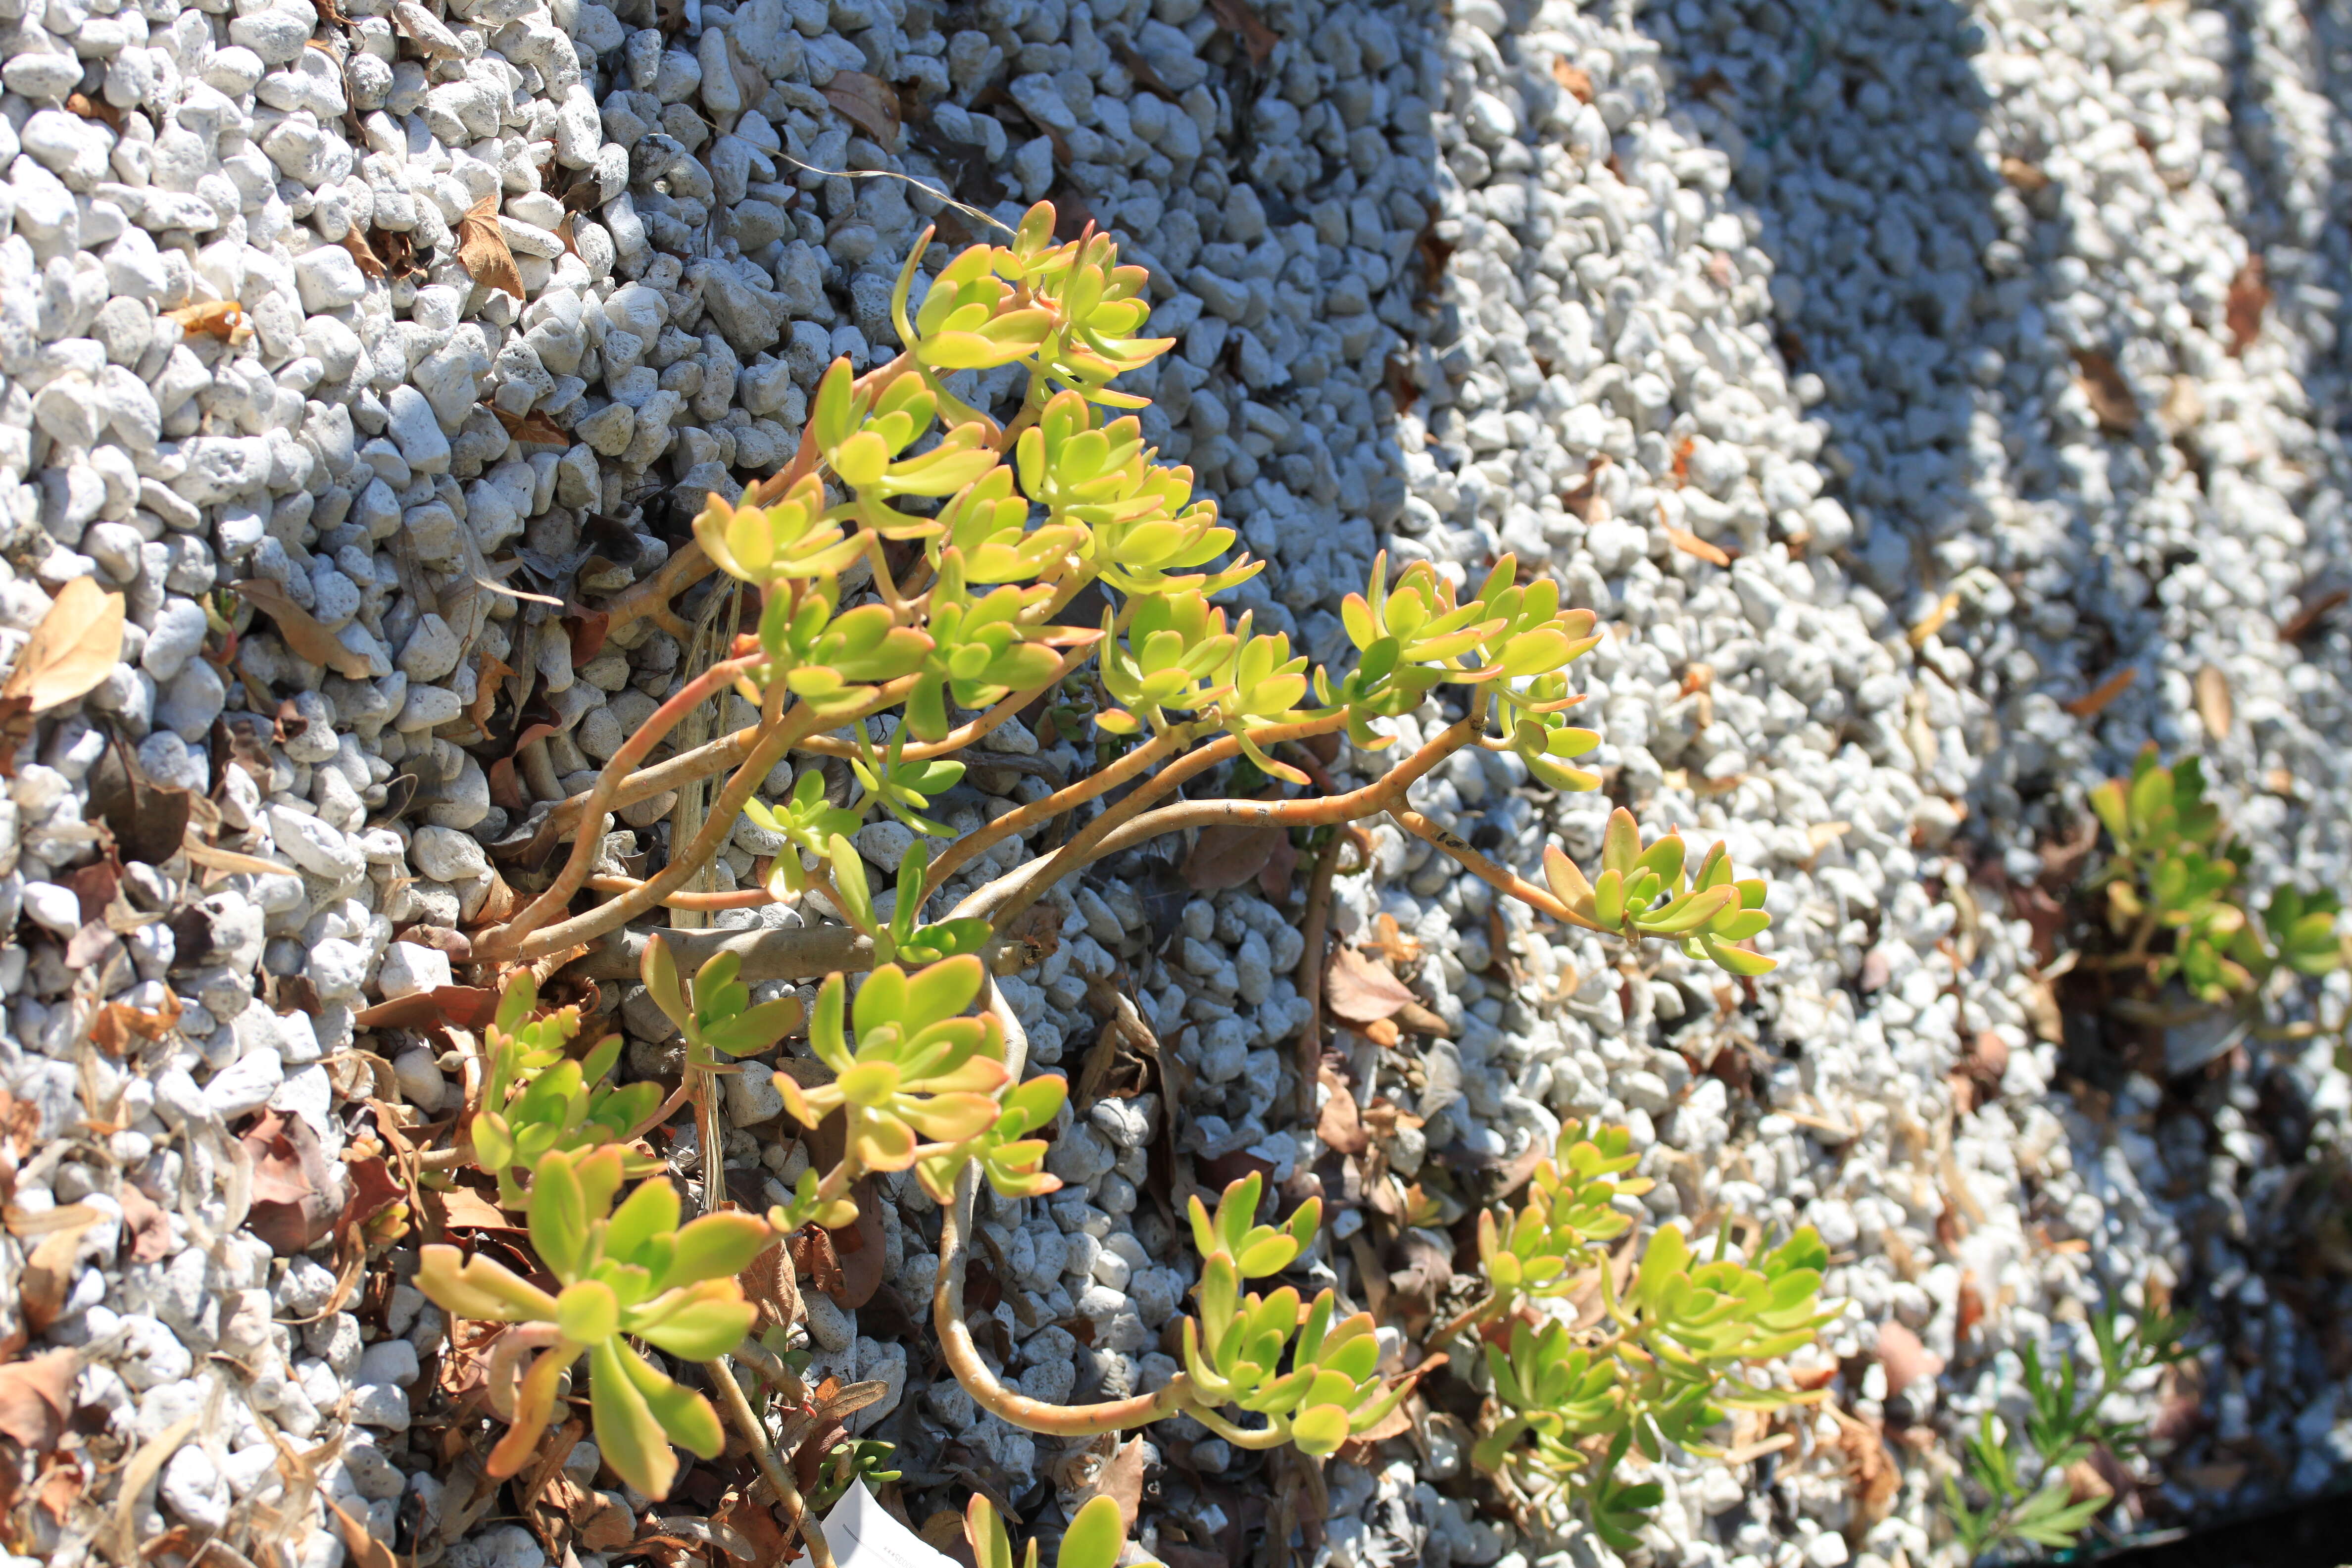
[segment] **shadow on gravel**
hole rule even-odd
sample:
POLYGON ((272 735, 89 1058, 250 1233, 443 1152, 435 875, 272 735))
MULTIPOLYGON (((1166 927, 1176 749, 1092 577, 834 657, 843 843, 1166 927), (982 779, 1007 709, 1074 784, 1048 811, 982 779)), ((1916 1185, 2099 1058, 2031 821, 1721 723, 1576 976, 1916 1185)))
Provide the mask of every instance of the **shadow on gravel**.
MULTIPOLYGON (((2075 834, 2079 784, 2152 740, 2172 754, 2204 750, 2256 836, 2262 879, 2341 864, 2348 829, 2260 795, 2281 756, 2320 767, 2300 798, 2339 799, 2347 774, 2309 741, 2352 708, 2351 611, 2281 647, 2258 617, 2286 622, 2352 579, 2345 430, 2352 363, 2334 324, 2352 268, 2342 168, 2351 147, 2352 17, 2343 7, 2250 0, 2185 24, 2197 47, 2137 117, 2046 110, 2027 89, 2033 63, 1994 48, 1970 12, 1947 3, 1680 4, 1639 16, 1670 70, 1672 114, 1734 160, 1734 195, 1762 221, 1756 242, 1774 262, 1775 347, 1828 437, 1820 464, 1857 526, 1843 563, 1889 606, 1880 637, 1911 636, 1917 687, 1906 731, 1927 786, 1969 807, 1958 853, 1977 863, 1976 900, 1997 914, 2012 887, 2063 905, 2083 862, 2043 858, 2075 834), (2192 691, 2201 664, 2224 671, 2242 693, 2235 728, 2210 738, 2192 691), (2181 213, 2210 188, 2213 246, 2180 255, 2181 213), (2279 327, 2269 342, 2242 331, 2257 287, 2279 327), (2229 126, 2197 122, 2200 99, 2230 107, 2229 126), (2237 413, 2268 420, 2246 454, 2237 413)), ((2098 1089, 2061 1101, 2077 1184, 2025 1205, 2026 1229, 2085 1239, 2072 1293, 2137 1300, 2149 1258, 2166 1258, 2211 1338, 2204 1409, 2167 1469, 2242 1505, 2326 1483, 2318 1448, 2336 1407, 2296 1406, 2331 1380, 2336 1282, 2311 1268, 2293 1190, 2317 1115, 2293 1052, 2254 1045, 2235 1068, 2151 1096, 2092 1012, 2069 1019, 2066 1070, 2098 1089), (2244 1465, 2248 1440, 2284 1460, 2244 1465)), ((2336 1562, 2347 1508, 2342 1500, 2111 1561, 2147 1564, 2336 1562)), ((2144 40, 2167 37, 2149 7, 2117 7, 2114 16, 2043 17, 2050 55, 2075 52, 2127 81, 2144 40)), ((1945 1392, 2015 1415, 2010 1344, 2051 1334, 2040 1315, 2020 1311, 1958 1352, 1945 1392)), ((1980 1235, 1952 1252, 1979 1280, 2052 1262, 1980 1235)), ((2173 1486, 2156 1511, 2176 1518, 2193 1494, 2173 1486)))

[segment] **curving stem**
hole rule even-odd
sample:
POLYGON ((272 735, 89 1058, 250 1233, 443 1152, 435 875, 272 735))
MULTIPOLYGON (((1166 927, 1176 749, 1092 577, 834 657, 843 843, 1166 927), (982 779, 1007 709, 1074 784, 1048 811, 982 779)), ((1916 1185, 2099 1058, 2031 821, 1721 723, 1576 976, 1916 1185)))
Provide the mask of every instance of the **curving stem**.
MULTIPOLYGON (((967 1161, 959 1174, 953 1204, 943 1207, 939 1264, 933 1300, 933 1318, 946 1363, 975 1402, 1010 1425, 1031 1432, 1061 1436, 1087 1436, 1135 1427, 1193 1407, 1190 1381, 1181 1372, 1158 1391, 1123 1400, 1076 1406, 1055 1405, 1007 1390, 981 1358, 964 1318, 963 1284, 967 1266, 966 1238, 971 1230, 980 1173, 977 1162, 967 1161)), ((992 976, 983 994, 987 1007, 1004 1027, 1007 1066, 1016 1082, 1025 1063, 1026 1036, 992 976)))
POLYGON ((1228 1420, 1215 1411, 1204 1406, 1196 1406, 1186 1412, 1216 1436, 1237 1447, 1258 1450, 1273 1449, 1289 1442, 1292 1436, 1290 1423, 1283 1417, 1269 1415, 1267 1426, 1255 1429, 1244 1428, 1228 1420))
POLYGON ((1613 934, 1609 929, 1574 911, 1547 889, 1530 882, 1472 848, 1465 840, 1416 811, 1400 807, 1390 810, 1389 816, 1406 831, 1427 841, 1489 884, 1559 921, 1605 934, 1613 934))

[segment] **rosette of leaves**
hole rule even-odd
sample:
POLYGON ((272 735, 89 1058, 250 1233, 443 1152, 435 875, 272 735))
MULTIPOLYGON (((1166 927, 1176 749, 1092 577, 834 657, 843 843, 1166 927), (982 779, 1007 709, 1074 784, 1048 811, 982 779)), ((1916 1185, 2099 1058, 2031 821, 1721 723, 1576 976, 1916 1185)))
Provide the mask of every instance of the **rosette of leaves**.
POLYGON ((749 986, 740 979, 741 958, 734 952, 719 952, 707 961, 690 981, 682 981, 666 940, 657 932, 647 935, 641 961, 641 976, 650 996, 686 1038, 688 1067, 709 1070, 721 1067, 713 1052, 738 1058, 768 1050, 801 1022, 804 1011, 797 997, 783 997, 753 1005, 749 986))
POLYGON ((1638 1532, 1664 1495, 1656 1482, 1628 1483, 1618 1477, 1618 1468, 1632 1449, 1643 1391, 1624 1382, 1625 1369, 1608 1348, 1580 1343, 1566 1323, 1549 1319, 1541 1324, 1514 1322, 1507 1346, 1486 1345, 1486 1359, 1497 1407, 1505 1413, 1473 1449, 1473 1462, 1490 1472, 1510 1472, 1531 1494, 1564 1493, 1572 1504, 1580 1505, 1596 1535, 1621 1552, 1639 1546, 1638 1532), (1581 1440, 1605 1436, 1597 1455, 1586 1452, 1581 1440))
POLYGON ((927 553, 935 571, 940 565, 944 550, 960 552, 965 581, 981 584, 1024 582, 1037 577, 1050 564, 1084 548, 1088 531, 1071 522, 1049 522, 1030 530, 1030 499, 1014 493, 1013 468, 1000 466, 950 500, 939 514, 940 531, 927 542, 927 553))
POLYGON ((775 1237, 761 1220, 734 1212, 707 1215, 681 1227, 677 1192, 666 1179, 644 1182, 615 1209, 625 1167, 617 1149, 545 1155, 530 1187, 527 1222, 532 1247, 560 1289, 550 1293, 491 1259, 441 1244, 424 1246, 415 1283, 424 1295, 453 1316, 507 1323, 536 1354, 514 1392, 510 1429, 492 1451, 486 1468, 493 1477, 512 1476, 531 1459, 553 1415, 564 1375, 584 1353, 589 1361, 591 1413, 598 1448, 618 1475, 649 1498, 666 1498, 678 1466, 672 1444, 709 1459, 725 1447, 719 1416, 702 1394, 677 1384, 629 1342, 639 1341, 689 1362, 710 1360, 738 1347, 757 1316, 735 1279, 775 1237))
MULTIPOLYGON (((1115 1568, 1126 1552, 1127 1541, 1118 1501, 1106 1495, 1090 1499, 1077 1510, 1061 1541, 1056 1560, 1057 1568, 1115 1568)), ((976 1492, 968 1501, 964 1521, 964 1537, 977 1568, 1038 1568, 1038 1542, 1032 1538, 1017 1561, 1001 1518, 985 1497, 976 1492)))
POLYGON ((940 1204, 952 1203, 957 1177, 967 1161, 977 1161, 985 1178, 999 1195, 1009 1199, 1044 1195, 1061 1189, 1061 1180, 1043 1168, 1050 1144, 1027 1134, 1051 1126, 1068 1096, 1066 1078, 1042 1074, 1004 1093, 995 1123, 971 1139, 919 1157, 915 1169, 927 1192, 940 1204))
POLYGON ((1728 854, 1720 841, 1711 847, 1694 877, 1686 879, 1685 847, 1678 833, 1667 833, 1644 849, 1632 813, 1620 808, 1612 814, 1604 835, 1601 875, 1591 882, 1557 846, 1547 847, 1544 867, 1552 891, 1570 910, 1592 927, 1634 940, 1647 936, 1682 938, 1685 952, 1738 975, 1754 976, 1778 967, 1775 960, 1734 945, 1766 930, 1771 918, 1761 908, 1767 890, 1763 878, 1736 879, 1728 854))
POLYGON ((979 958, 963 954, 908 973, 894 963, 880 965, 867 977, 854 1004, 855 1046, 844 1026, 847 984, 840 973, 827 977, 812 1016, 810 1037, 815 1055, 836 1074, 834 1083, 805 1089, 789 1074, 777 1073, 774 1082, 794 1119, 812 1129, 835 1110, 845 1110, 847 1162, 856 1171, 906 1170, 929 1144, 956 1144, 977 1136, 999 1121, 998 1094, 1009 1080, 1002 1027, 992 1016, 961 1016, 978 995, 986 973, 979 958))
POLYGON ((1238 640, 1228 629, 1223 611, 1212 606, 1204 594, 1190 590, 1140 600, 1135 605, 1123 637, 1116 633, 1113 611, 1105 611, 1099 668, 1105 690, 1124 707, 1097 713, 1097 726, 1117 734, 1133 734, 1149 726, 1156 734, 1169 726, 1164 709, 1194 713, 1215 701, 1217 672, 1234 655, 1238 640))
POLYGON ((778 679, 818 717, 852 711, 870 697, 875 683, 895 680, 919 668, 934 645, 927 633, 898 623, 893 611, 883 604, 867 604, 836 614, 840 594, 838 580, 829 575, 809 580, 785 577, 769 584, 760 623, 759 642, 772 662, 767 678, 778 679))
POLYGON ((1076 389, 1092 401, 1120 407, 1142 406, 1145 399, 1107 390, 1107 384, 1119 374, 1137 369, 1173 346, 1174 340, 1135 337, 1149 317, 1149 305, 1142 296, 1150 277, 1146 268, 1118 265, 1116 241, 1089 224, 1080 237, 1058 246, 1051 242, 1055 215, 1051 204, 1039 202, 1025 213, 1010 247, 999 248, 992 261, 998 275, 1016 282, 1052 319, 1055 326, 1038 348, 1038 368, 1050 383, 1076 389))
POLYGON ((856 753, 849 761, 853 774, 865 792, 896 819, 918 832, 934 837, 950 837, 952 829, 922 814, 929 809, 930 796, 952 787, 964 774, 967 764, 960 761, 939 759, 905 760, 906 724, 895 725, 887 742, 877 751, 863 724, 853 726, 856 753))
POLYGON ((2175 979, 2200 1002, 2220 1003, 2252 994, 2282 965, 2312 976, 2329 973, 2344 961, 2334 929, 2339 906, 2334 895, 2282 888, 2272 899, 2260 923, 2249 918, 2241 882, 2245 849, 2228 839, 2217 806, 2206 799, 2200 763, 2193 757, 2166 767, 2152 742, 2138 753, 2129 780, 2110 780, 2090 792, 2090 803, 2114 844, 2114 853, 2093 880, 2105 892, 2110 929, 2128 941, 2128 956, 2143 957, 2148 984, 2158 987, 2175 979), (2168 948, 2155 949, 2158 936, 2168 938, 2168 948))
POLYGON ((1144 447, 1139 420, 1129 416, 1104 425, 1087 398, 1069 391, 1047 399, 1036 423, 1017 438, 1013 455, 1022 489, 1045 508, 1049 522, 1084 525, 1081 559, 1108 584, 1138 596, 1192 590, 1211 594, 1246 581, 1264 567, 1244 558, 1211 574, 1194 571, 1222 556, 1234 542, 1234 530, 1222 526, 1214 501, 1192 499, 1191 468, 1154 463, 1156 450, 1144 447))
POLYGON ((871 1489, 899 1479, 902 1472, 886 1468, 895 1454, 896 1444, 877 1439, 845 1439, 828 1451, 820 1464, 818 1484, 804 1496, 804 1503, 810 1511, 821 1514, 828 1510, 856 1483, 864 1483, 871 1489))
POLYGON ((835 360, 821 381, 809 414, 818 451, 851 498, 830 510, 828 518, 853 521, 887 540, 924 539, 940 531, 937 520, 900 512, 888 503, 900 497, 941 499, 955 494, 998 466, 986 423, 972 418, 950 426, 934 445, 916 454, 908 449, 929 430, 940 405, 929 377, 920 371, 906 371, 877 385, 862 385, 845 357, 835 360))
POLYGON ((988 921, 971 917, 928 924, 917 923, 928 887, 929 851, 920 839, 910 844, 900 865, 898 889, 888 921, 877 916, 862 858, 848 838, 835 833, 826 849, 844 918, 871 940, 878 963, 903 960, 919 965, 982 950, 992 932, 988 921))
POLYGON ((1369 1429, 1389 1415, 1411 1389, 1411 1378, 1385 1388, 1377 1370, 1381 1351, 1370 1313, 1358 1313, 1335 1322, 1336 1296, 1328 1289, 1302 1310, 1300 1293, 1287 1286, 1265 1296, 1242 1291, 1243 1281, 1280 1272, 1311 1241, 1319 1219, 1320 1199, 1309 1198, 1281 1228, 1253 1223, 1263 1184, 1255 1173, 1226 1187, 1213 1217, 1196 1194, 1190 1205, 1191 1222, 1204 1268, 1195 1295, 1198 1317, 1184 1320, 1183 1362, 1201 1401, 1190 1413, 1213 1432, 1238 1446, 1263 1448, 1290 1443, 1318 1457, 1332 1454, 1350 1436, 1369 1429), (1218 1413, 1223 1404, 1265 1417, 1265 1426, 1244 1429, 1218 1413))
POLYGON ((693 523, 695 535, 712 562, 729 574, 749 583, 767 584, 789 578, 828 578, 848 566, 865 551, 864 542, 848 536, 826 513, 823 482, 812 475, 798 481, 779 500, 764 506, 752 506, 748 486, 740 503, 730 504, 714 492, 693 523))
POLYGON ((1492 1210, 1481 1211, 1478 1226, 1478 1250, 1494 1298, 1486 1316, 1505 1316, 1519 1297, 1538 1298, 1568 1294, 1582 1282, 1578 1271, 1597 1261, 1596 1246, 1626 1233, 1633 1221, 1613 1205, 1616 1199, 1639 1197, 1655 1184, 1644 1177, 1618 1178, 1639 1162, 1626 1128, 1568 1123, 1559 1132, 1553 1155, 1540 1162, 1530 1177, 1526 1203, 1506 1225, 1498 1225, 1492 1210))
POLYGON ((965 709, 984 709, 1014 689, 1042 685, 1052 679, 1061 661, 1053 646, 1094 640, 1092 630, 1034 627, 1022 623, 1024 610, 1051 599, 1051 590, 1042 587, 1024 589, 1007 584, 978 596, 967 590, 961 551, 950 549, 943 552, 929 603, 928 630, 933 645, 919 668, 920 675, 906 702, 906 726, 919 739, 935 742, 945 738, 950 727, 948 700, 965 709))
MULTIPOLYGON (((528 969, 511 977, 484 1037, 488 1062, 478 1108, 467 1128, 475 1165, 498 1179, 500 1202, 511 1207, 522 1203, 525 1190, 517 1172, 527 1173, 548 1155, 625 1143, 661 1099, 660 1088, 650 1082, 618 1088, 604 1081, 617 1061, 624 1038, 617 1033, 606 1036, 582 1059, 566 1052, 581 1026, 580 1009, 569 1005, 535 1019, 538 988, 528 969)), ((659 1160, 622 1150, 625 1173, 635 1178, 660 1169, 659 1160)))
POLYGON ((781 901, 803 892, 811 884, 802 854, 827 857, 833 839, 856 832, 862 818, 857 811, 832 805, 825 796, 824 773, 817 768, 809 767, 800 773, 787 799, 772 807, 754 797, 745 801, 744 815, 760 826, 781 836, 786 842, 772 859, 767 886, 771 896, 781 901))

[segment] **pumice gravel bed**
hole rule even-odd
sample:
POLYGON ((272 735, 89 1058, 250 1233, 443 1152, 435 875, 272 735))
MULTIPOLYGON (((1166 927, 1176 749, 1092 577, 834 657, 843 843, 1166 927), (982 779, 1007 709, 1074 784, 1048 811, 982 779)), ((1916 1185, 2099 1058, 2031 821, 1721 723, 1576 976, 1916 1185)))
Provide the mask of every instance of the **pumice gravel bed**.
MULTIPOLYGON (((1375 1257, 1339 1193, 1322 1281, 1426 1329, 1479 1182, 1580 1116, 1630 1125, 1654 1217, 1818 1227, 1844 1314, 1795 1365, 1832 1397, 1744 1462, 1669 1455, 1648 1560, 1738 1568, 1956 1563, 1939 1500, 1981 1413, 2022 1413, 2021 1347, 2072 1335, 2098 1304, 2191 1310, 2199 1352, 2109 1406, 2160 1435, 2126 1518, 2178 1524, 2338 1486, 2352 1469, 2352 1286, 2315 1225, 2352 1100, 2326 1035, 2255 1036, 2185 1081, 2092 1068, 2064 1047, 2053 911, 2079 871, 2084 792, 2149 742, 2200 756, 2265 885, 2342 888, 2352 867, 2352 620, 2327 608, 2352 578, 2339 314, 2352 268, 2342 170, 2347 24, 2280 0, 1615 5, 1189 0, 0 0, 0 664, 79 578, 126 597, 120 661, 77 703, 5 720, 16 765, 0 801, 0 1345, 73 1359, 48 1445, 0 1440, 12 1567, 189 1559, 215 1538, 262 1568, 339 1568, 357 1530, 425 1568, 602 1568, 630 1548, 548 1550, 445 1431, 450 1322, 413 1287, 415 1233, 358 1272, 334 1219, 385 1154, 388 1107, 454 1113, 457 1058, 389 1003, 466 980, 466 959, 395 935, 479 921, 533 830, 718 647, 716 589, 636 612, 707 494, 779 469, 826 363, 888 359, 892 279, 927 223, 960 246, 1043 197, 1120 236, 1177 350, 1121 384, 1153 398, 1142 426, 1273 566, 1228 597, 1323 661, 1349 652, 1337 608, 1381 552, 1471 576, 1513 552, 1609 627, 1578 677, 1604 732, 1602 794, 1551 795, 1496 753, 1457 755, 1413 802, 1505 863, 1594 854, 1612 805, 1765 868, 1778 971, 1752 986, 1529 921, 1426 844, 1383 825, 1331 898, 1338 937, 1386 952, 1444 1027, 1389 1050, 1336 1031, 1341 1075, 1434 1218, 1375 1257)), ((999 1290, 982 1342, 1019 1390, 1049 1400, 1157 1387, 1192 1280, 1146 1176, 1152 1148, 1305 1191, 1325 1152, 1314 1128, 1264 1117, 1291 1098, 1305 878, 1194 893, 1164 854, 1135 852, 1053 899, 1053 955, 1005 984, 1039 1063, 1076 1076, 1123 986, 1185 1091, 1097 1101, 1054 1143, 1057 1194, 982 1208, 999 1290)), ((1591 1535, 1528 1536, 1470 1469, 1467 1426, 1446 1413, 1322 1471, 1318 1515, 1268 1541, 1276 1471, 1182 1417, 1150 1428, 1139 1545, 1175 1564, 1589 1564, 1617 1557, 1591 1535)), ((850 1428, 893 1443, 912 1522, 982 1486, 1050 1533, 1086 1456, 982 1415, 925 1347, 938 1217, 910 1181, 883 1188, 881 1289, 857 1311, 806 1292, 814 1373, 888 1384, 850 1428)), ((1093 763, 1016 721, 990 735, 945 812, 962 829, 1093 763)), ((727 1080, 729 1188, 764 1205, 807 1164, 764 1072, 727 1080)), ((677 1081, 675 1033, 631 978, 586 993, 631 1037, 621 1076, 677 1081)), ((665 795, 624 811, 606 868, 662 850, 693 803, 665 795)), ((697 1508, 624 1494, 583 1441, 563 1469, 639 1518, 697 1508)), ((2342 973, 2281 1003, 2288 1025, 2345 1016, 2342 973)), ((714 874, 729 889, 779 842, 745 820, 714 874)), ((686 1114, 656 1139, 686 1174, 707 1157, 686 1114)), ((857 841, 887 877, 908 836, 886 823, 857 841)), ((1343 749, 1334 778, 1367 783, 1386 762, 1343 749)))

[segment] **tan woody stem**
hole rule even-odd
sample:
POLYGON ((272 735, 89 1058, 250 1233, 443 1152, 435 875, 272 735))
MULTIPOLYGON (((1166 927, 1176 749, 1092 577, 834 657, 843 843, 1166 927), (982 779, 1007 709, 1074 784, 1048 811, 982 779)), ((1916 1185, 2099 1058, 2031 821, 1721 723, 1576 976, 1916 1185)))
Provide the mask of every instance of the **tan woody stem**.
POLYGON ((670 731, 708 697, 728 687, 756 661, 750 658, 719 663, 685 686, 653 713, 606 763, 582 809, 581 819, 589 826, 576 835, 564 867, 551 886, 499 929, 475 942, 477 956, 503 956, 494 950, 517 944, 568 904, 593 868, 609 823, 614 799, 621 784, 670 731), (494 952, 484 952, 486 942, 494 952))
POLYGON ((1048 821, 1056 815, 1098 796, 1150 770, 1191 743, 1192 733, 1188 726, 1177 725, 1129 753, 1111 765, 1041 799, 1013 810, 951 844, 929 870, 931 886, 941 886, 964 865, 1006 837, 1048 821))
POLYGON ((1588 930, 1605 932, 1608 929, 1571 910, 1547 889, 1521 878, 1475 850, 1457 836, 1416 811, 1396 807, 1388 814, 1401 827, 1432 844, 1485 881, 1556 920, 1588 930))
POLYGON ((1141 814, 1081 849, 1077 840, 1049 861, 1033 862, 975 891, 954 911, 958 916, 978 915, 1001 923, 1016 917, 1054 884, 1087 864, 1163 834, 1217 825, 1293 827, 1346 824, 1401 805, 1410 785, 1473 738, 1479 721, 1475 714, 1445 728, 1378 782, 1341 795, 1277 802, 1214 800, 1186 802, 1141 814))
POLYGON ((806 1543, 812 1568, 835 1568, 835 1559, 822 1524, 808 1509, 793 1479, 772 1451, 762 1425, 724 1356, 703 1363, 731 1418, 751 1448, 760 1469, 798 1526, 806 1543))
MULTIPOLYGON (((1061 1436, 1087 1436, 1139 1426, 1192 1407, 1189 1378, 1181 1373, 1157 1392, 1123 1400, 1074 1406, 1052 1405, 1007 1390, 982 1359, 966 1323, 963 1299, 967 1244, 980 1175, 978 1163, 967 1161, 959 1175, 953 1203, 943 1209, 939 1263, 933 1301, 933 1318, 946 1363, 975 1402, 1010 1425, 1031 1432, 1061 1436)), ((989 1011, 1004 1026, 1007 1066, 1016 1081, 1025 1063, 1026 1036, 992 977, 983 994, 989 1011)))

